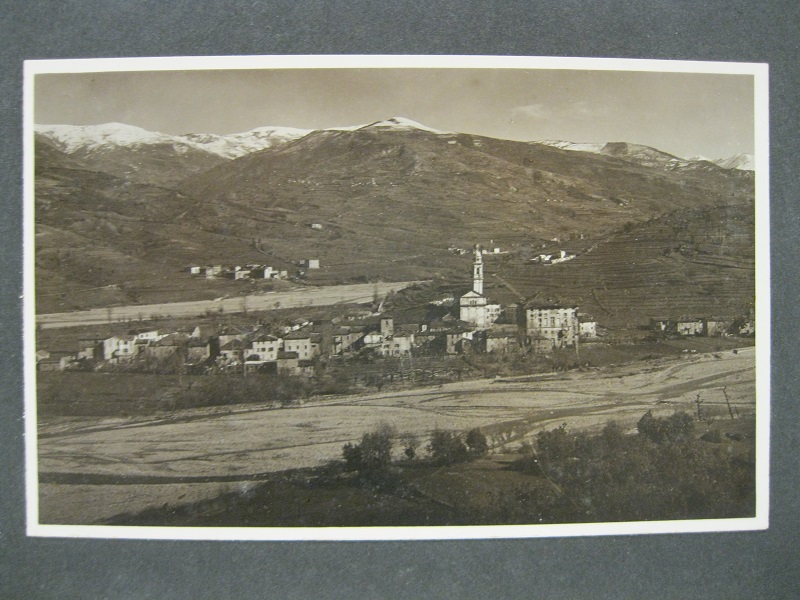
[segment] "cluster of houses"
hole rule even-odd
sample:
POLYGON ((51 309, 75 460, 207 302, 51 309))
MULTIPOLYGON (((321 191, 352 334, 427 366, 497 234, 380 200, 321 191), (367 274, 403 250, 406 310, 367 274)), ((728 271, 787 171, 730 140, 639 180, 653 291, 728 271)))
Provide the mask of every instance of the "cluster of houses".
POLYGON ((691 336, 719 337, 734 334, 744 336, 751 336, 755 334, 755 325, 753 320, 746 320, 739 324, 735 324, 733 319, 718 317, 692 317, 670 318, 651 318, 651 328, 656 332, 670 335, 691 336))
MULTIPOLYGON (((352 311, 345 316, 320 320, 298 319, 282 326, 221 327, 209 332, 200 329, 167 331, 155 329, 129 332, 125 335, 81 339, 78 352, 38 352, 37 357, 39 370, 57 370, 99 368, 106 364, 119 365, 176 360, 184 367, 204 370, 216 368, 244 372, 258 371, 299 375, 313 375, 318 364, 334 357, 402 357, 416 355, 456 355, 466 353, 504 354, 524 349, 534 353, 546 353, 599 337, 597 323, 578 312, 578 307, 533 301, 524 305, 512 304, 505 307, 484 295, 484 251, 476 245, 473 252, 472 288, 457 299, 451 297, 430 303, 427 316, 411 320, 363 310, 352 311), (458 316, 449 308, 457 303, 458 316)), ((726 336, 732 329, 732 321, 725 319, 665 319, 652 319, 651 325, 656 331, 681 336, 726 336)), ((744 336, 754 331, 752 320, 740 327, 737 333, 744 336)), ((259 265, 247 265, 248 269, 267 269, 259 265)))
MULTIPOLYGON (((285 280, 290 276, 288 270, 282 270, 271 266, 260 264, 249 264, 242 266, 228 266, 217 264, 215 265, 190 265, 185 269, 190 275, 199 276, 209 279, 220 278, 226 278, 235 280, 250 279, 285 280)), ((320 259, 310 258, 297 261, 296 266, 303 269, 311 270, 320 269, 320 259)))
POLYGON ((539 254, 530 261, 539 264, 548 265, 557 264, 571 260, 575 258, 576 254, 568 254, 565 250, 561 250, 556 253, 544 254, 539 254))
POLYGON ((210 279, 215 278, 227 278, 236 280, 245 279, 284 279, 288 278, 288 271, 276 269, 270 266, 257 264, 250 264, 243 266, 206 265, 206 266, 191 265, 186 268, 190 275, 203 276, 210 279))

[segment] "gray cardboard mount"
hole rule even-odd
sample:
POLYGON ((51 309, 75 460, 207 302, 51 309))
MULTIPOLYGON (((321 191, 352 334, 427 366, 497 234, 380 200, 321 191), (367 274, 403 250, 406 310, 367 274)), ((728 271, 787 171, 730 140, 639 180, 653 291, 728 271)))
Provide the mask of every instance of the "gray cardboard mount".
POLYGON ((799 331, 796 242, 800 234, 798 177, 798 76, 796 34, 800 18, 800 4, 789 2, 699 2, 636 0, 619 4, 592 0, 478 2, 464 1, 373 2, 212 0, 166 2, 89 0, 21 2, 0 2, 1 75, 0 86, 0 196, 5 214, 0 223, 2 249, 0 413, 2 472, 0 491, 0 598, 570 598, 784 598, 797 597, 798 541, 798 406, 794 392, 799 373, 793 350, 799 331), (772 336, 773 359, 770 530, 762 532, 488 541, 312 543, 66 540, 26 538, 24 526, 24 472, 21 333, 21 103, 22 61, 28 59, 251 54, 466 54, 642 58, 758 62, 770 63, 771 126, 772 336))

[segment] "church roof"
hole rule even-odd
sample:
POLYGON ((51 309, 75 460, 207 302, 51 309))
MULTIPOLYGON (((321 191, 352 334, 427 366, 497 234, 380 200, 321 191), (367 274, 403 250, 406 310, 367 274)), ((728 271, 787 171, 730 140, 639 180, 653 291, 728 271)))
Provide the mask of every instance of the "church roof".
POLYGON ((485 298, 486 296, 477 292, 473 290, 470 291, 462 295, 461 298, 485 298))

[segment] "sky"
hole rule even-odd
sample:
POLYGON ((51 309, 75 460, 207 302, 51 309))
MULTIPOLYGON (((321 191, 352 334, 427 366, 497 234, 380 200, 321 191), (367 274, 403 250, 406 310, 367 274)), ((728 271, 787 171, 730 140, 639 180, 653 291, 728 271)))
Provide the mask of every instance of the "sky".
POLYGON ((282 126, 312 129, 363 124, 394 117, 405 117, 433 128, 523 141, 554 140, 595 143, 617 141, 645 144, 681 157, 702 156, 713 159, 755 151, 753 75, 544 69, 442 69, 382 68, 310 69, 203 70, 40 74, 34 80, 34 121, 39 124, 86 125, 119 122, 165 133, 237 133, 264 126, 282 126))

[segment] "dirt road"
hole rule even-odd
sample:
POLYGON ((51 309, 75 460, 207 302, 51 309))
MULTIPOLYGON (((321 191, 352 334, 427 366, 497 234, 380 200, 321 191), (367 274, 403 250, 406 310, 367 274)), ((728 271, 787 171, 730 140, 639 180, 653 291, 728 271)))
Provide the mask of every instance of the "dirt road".
POLYGON ((238 297, 158 304, 118 306, 63 313, 38 314, 35 321, 43 329, 102 324, 132 320, 148 319, 155 315, 163 317, 187 317, 201 315, 210 312, 236 313, 284 308, 295 308, 330 305, 344 303, 362 303, 371 301, 376 293, 380 296, 408 287, 418 282, 411 281, 316 287, 300 287, 287 292, 278 292, 238 297))
POLYGON ((343 443, 356 440, 383 421, 418 436, 423 448, 431 430, 438 428, 463 430, 481 426, 496 451, 515 447, 541 430, 566 422, 570 429, 599 428, 612 418, 631 428, 647 409, 666 414, 678 409, 694 412, 698 393, 705 411, 729 419, 723 386, 734 411, 752 415, 755 408, 755 364, 753 348, 715 355, 691 355, 593 371, 502 380, 465 381, 436 387, 321 400, 290 408, 276 409, 254 406, 186 411, 176 418, 137 422, 121 419, 62 419, 39 426, 39 463, 42 522, 92 523, 122 512, 136 512, 148 507, 179 504, 239 489, 243 493, 267 472, 318 465, 340 457, 343 443))

